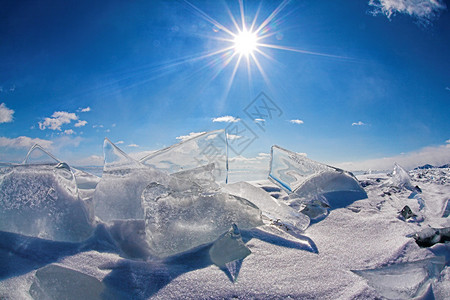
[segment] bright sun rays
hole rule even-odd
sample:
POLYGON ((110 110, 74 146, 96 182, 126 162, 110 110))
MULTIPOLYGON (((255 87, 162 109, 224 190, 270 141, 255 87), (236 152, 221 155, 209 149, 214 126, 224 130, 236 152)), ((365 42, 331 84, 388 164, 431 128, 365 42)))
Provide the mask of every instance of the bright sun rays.
POLYGON ((274 30, 272 25, 277 23, 280 13, 290 1, 286 0, 282 1, 262 22, 258 23, 258 18, 260 17, 261 5, 258 8, 252 20, 251 24, 247 24, 248 17, 245 13, 243 0, 239 0, 239 18, 233 15, 229 8, 225 4, 225 9, 235 28, 228 28, 189 2, 185 0, 185 2, 193 12, 214 26, 214 32, 218 35, 219 33, 226 37, 220 37, 214 36, 209 38, 217 40, 223 44, 223 48, 188 59, 190 61, 210 58, 210 61, 202 68, 215 68, 214 74, 210 77, 210 81, 214 80, 220 73, 230 65, 233 67, 232 72, 226 88, 225 95, 230 90, 240 64, 244 62, 247 68, 250 85, 252 69, 256 67, 259 72, 268 86, 270 86, 270 80, 266 73, 260 60, 263 58, 272 61, 276 61, 272 56, 265 52, 265 48, 295 52, 305 54, 322 56, 341 59, 348 59, 345 57, 308 51, 293 48, 269 43, 264 41, 271 37, 277 36, 280 32, 274 30))
POLYGON ((242 31, 237 34, 234 39, 234 48, 236 52, 240 55, 246 55, 244 56, 252 55, 257 48, 257 36, 255 33, 247 31, 242 31))

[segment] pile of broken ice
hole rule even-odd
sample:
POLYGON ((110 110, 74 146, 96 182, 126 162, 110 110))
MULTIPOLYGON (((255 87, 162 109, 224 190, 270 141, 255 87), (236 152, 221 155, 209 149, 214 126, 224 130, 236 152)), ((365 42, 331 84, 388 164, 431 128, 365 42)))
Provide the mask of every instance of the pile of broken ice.
MULTIPOLYGON (((228 175, 227 136, 224 130, 210 132, 153 153, 138 161, 131 158, 108 139, 104 141, 104 166, 101 178, 69 166, 51 155, 38 145, 33 146, 22 164, 2 164, 0 170, 0 230, 56 241, 80 242, 88 238, 98 223, 106 224, 124 254, 132 257, 136 249, 127 253, 131 243, 139 252, 162 258, 184 252, 205 244, 214 243, 221 245, 211 247, 212 261, 219 265, 247 256, 250 252, 240 238, 239 230, 246 230, 266 224, 272 225, 295 236, 302 233, 310 224, 311 210, 318 198, 327 201, 324 194, 342 191, 358 192, 365 197, 364 191, 351 173, 321 164, 276 146, 272 147, 272 157, 269 178, 288 192, 289 196, 285 201, 273 198, 263 190, 245 182, 226 184, 228 175)), ((328 203, 320 207, 321 213, 329 207, 328 203)))
MULTIPOLYGON (((246 257, 250 252, 242 240, 239 230, 248 230, 265 224, 276 228, 296 237, 304 232, 311 222, 326 217, 330 209, 342 205, 335 200, 342 198, 357 200, 368 197, 352 173, 317 162, 277 146, 272 146, 269 179, 286 191, 286 196, 278 200, 262 189, 245 182, 227 184, 228 168, 227 134, 223 129, 201 135, 151 154, 139 160, 134 160, 106 138, 104 142, 104 166, 101 178, 68 166, 37 145, 33 146, 22 164, 0 164, 0 230, 29 236, 58 241, 80 242, 90 237, 98 224, 104 224, 115 242, 125 256, 132 258, 167 257, 188 251, 210 243, 210 260, 219 266, 246 257)), ((411 188, 408 174, 397 165, 392 178, 393 185, 411 188)))

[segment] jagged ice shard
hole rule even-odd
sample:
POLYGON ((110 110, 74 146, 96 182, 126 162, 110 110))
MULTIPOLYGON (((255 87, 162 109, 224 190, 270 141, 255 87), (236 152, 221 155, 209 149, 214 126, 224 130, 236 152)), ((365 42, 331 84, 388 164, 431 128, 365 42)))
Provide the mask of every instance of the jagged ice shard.
MULTIPOLYGON (((271 161, 269 179, 284 189, 289 193, 293 202, 307 202, 317 198, 318 196, 323 195, 330 196, 332 193, 341 192, 353 193, 350 195, 346 193, 345 197, 351 197, 354 201, 368 197, 366 193, 352 173, 311 160, 302 155, 290 151, 274 145, 271 150, 271 161)), ((291 202, 291 206, 296 207, 291 202)))
POLYGON ((392 174, 392 178, 390 180, 390 184, 394 186, 399 188, 403 188, 403 187, 411 190, 414 188, 413 187, 411 183, 411 179, 407 171, 399 165, 396 163, 394 163, 394 169, 392 174))
POLYGON ((141 205, 141 195, 146 186, 152 182, 158 182, 164 184, 169 180, 168 174, 145 165, 139 162, 134 160, 112 143, 109 139, 105 138, 103 147, 104 153, 104 166, 102 178, 96 187, 94 195, 95 213, 99 217, 105 222, 122 219, 144 219, 144 211, 141 205))
POLYGON ((422 297, 428 292, 430 286, 435 278, 437 278, 445 266, 445 257, 438 256, 418 261, 401 263, 375 269, 363 270, 351 270, 355 273, 366 279, 369 285, 373 287, 380 295, 389 299, 408 299, 422 297))
POLYGON ((189 188, 180 189, 180 179, 166 186, 156 183, 150 184, 142 194, 142 201, 145 212, 145 223, 146 239, 152 254, 162 258, 177 254, 214 241, 229 229, 232 224, 236 224, 240 229, 249 229, 262 225, 261 212, 254 204, 242 198, 217 191, 207 191, 195 183, 189 188))
POLYGON ((92 232, 93 228, 92 224, 93 218, 89 204, 83 201, 79 196, 75 177, 70 167, 65 163, 59 161, 39 146, 35 145, 30 150, 23 164, 5 164, 0 169, 0 230, 52 240, 77 242, 86 239, 92 232))
POLYGON ((224 129, 205 133, 200 135, 158 151, 147 156, 141 159, 140 162, 159 170, 162 170, 170 174, 208 166, 211 173, 217 182, 226 182, 228 174, 227 143, 227 135, 224 129))
POLYGON ((215 241, 209 251, 210 257, 212 262, 220 267, 225 267, 227 263, 242 259, 248 256, 252 252, 245 245, 243 241, 239 230, 236 224, 232 224, 231 228, 224 234, 220 238, 215 241))

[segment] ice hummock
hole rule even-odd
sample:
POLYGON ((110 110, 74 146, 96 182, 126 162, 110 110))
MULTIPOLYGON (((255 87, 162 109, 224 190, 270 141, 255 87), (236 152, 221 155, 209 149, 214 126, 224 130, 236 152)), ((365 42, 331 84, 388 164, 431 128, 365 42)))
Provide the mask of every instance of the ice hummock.
POLYGON ((243 241, 239 230, 236 224, 232 224, 231 228, 224 234, 220 238, 215 241, 209 251, 209 254, 212 262, 216 265, 220 267, 225 267, 227 264, 237 260, 241 260, 251 254, 250 248, 246 247, 243 241))
POLYGON ((236 182, 238 183, 229 184, 223 187, 223 190, 233 195, 244 198, 250 201, 260 208, 265 218, 270 223, 277 222, 277 224, 284 224, 287 228, 292 230, 295 228, 301 231, 305 230, 309 225, 310 221, 308 216, 298 212, 284 203, 272 197, 265 191, 246 182, 236 182))
POLYGON ((261 212, 254 204, 243 198, 216 191, 208 191, 194 183, 186 182, 181 190, 182 180, 177 180, 166 186, 156 183, 149 184, 142 194, 142 201, 145 212, 145 228, 147 242, 152 253, 159 257, 166 257, 180 253, 214 241, 229 229, 232 224, 236 224, 240 229, 249 229, 262 225, 261 212))
POLYGON ((0 170, 0 230, 41 238, 60 241, 70 241, 74 242, 86 239, 91 233, 93 229, 92 224, 93 220, 92 209, 89 204, 80 198, 74 174, 69 166, 65 163, 61 162, 38 145, 34 145, 30 150, 23 164, 5 164, 0 170))
POLYGON ((105 138, 103 147, 104 153, 104 165, 103 174, 101 180, 96 187, 93 198, 94 198, 95 210, 96 215, 106 222, 122 219, 144 219, 144 211, 141 205, 141 195, 146 186, 152 182, 157 182, 166 183, 169 179, 166 173, 143 164, 133 159, 121 150, 108 139, 105 138))
POLYGON ((304 204, 318 198, 318 196, 323 195, 330 199, 335 199, 333 193, 342 192, 347 194, 342 196, 355 200, 367 198, 366 193, 352 173, 314 161, 303 156, 275 145, 271 148, 271 159, 269 179, 290 193, 289 201, 291 206, 301 209, 304 204))
POLYGON ((353 270, 353 272, 361 276, 367 280, 368 284, 374 288, 380 295, 389 299, 408 299, 425 296, 429 291, 430 286, 439 275, 445 266, 445 257, 438 256, 417 261, 401 263, 375 269, 361 270, 353 270))
POLYGON ((227 137, 225 130, 222 129, 205 133, 190 139, 160 150, 141 159, 140 162, 159 170, 162 170, 170 174, 179 172, 208 166, 212 174, 217 182, 227 182, 228 174, 227 137))

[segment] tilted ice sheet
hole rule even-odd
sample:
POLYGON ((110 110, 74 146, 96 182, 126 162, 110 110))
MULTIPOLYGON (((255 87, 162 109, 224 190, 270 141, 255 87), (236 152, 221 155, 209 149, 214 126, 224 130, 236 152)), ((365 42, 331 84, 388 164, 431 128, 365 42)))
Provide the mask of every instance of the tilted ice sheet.
POLYGON ((54 164, 12 165, 0 168, 0 230, 48 239, 63 241, 80 241, 88 237, 92 231, 92 218, 88 204, 79 197, 75 178, 69 166, 63 162, 54 164))
POLYGON ((396 264, 381 268, 366 270, 355 270, 353 272, 361 276, 367 280, 368 284, 374 288, 381 295, 389 299, 409 299, 424 296, 433 280, 438 277, 445 265, 445 257, 441 257, 439 256, 417 261, 396 264))
POLYGON ((147 241, 152 253, 159 257, 166 257, 192 249, 203 244, 212 242, 229 229, 232 224, 236 224, 240 229, 247 229, 262 225, 261 212, 254 204, 242 198, 219 192, 209 192, 194 184, 191 188, 179 189, 179 182, 166 186, 155 183, 149 185, 142 194, 142 201, 145 212, 145 228, 147 241))
POLYGON ((246 199, 258 206, 266 217, 271 221, 278 221, 290 226, 295 227, 300 230, 304 230, 308 227, 310 222, 309 217, 296 211, 287 205, 270 196, 269 194, 262 189, 254 186, 246 182, 236 182, 238 183, 229 184, 223 187, 223 190, 233 195, 241 197, 246 199))
POLYGON ((228 174, 227 143, 227 138, 225 130, 215 130, 217 131, 208 132, 158 151, 147 156, 141 159, 140 162, 159 170, 162 170, 170 174, 213 164, 214 166, 212 173, 217 182, 226 182, 228 174))
POLYGON ((163 172, 142 164, 132 159, 109 140, 105 138, 104 145, 104 154, 105 160, 103 174, 101 180, 96 187, 94 195, 95 214, 104 221, 109 221, 121 219, 144 219, 144 211, 141 205, 141 195, 146 186, 152 182, 166 183, 169 179, 168 175, 163 172))
POLYGON ((55 299, 102 299, 102 296, 107 297, 107 295, 104 295, 105 287, 103 283, 96 278, 69 268, 56 265, 49 265, 38 270, 29 290, 30 295, 35 299, 42 299, 46 300, 55 299))
POLYGON ((335 192, 340 192, 344 191, 357 193, 361 195, 360 199, 368 197, 352 173, 320 163, 316 162, 296 153, 287 150, 275 145, 271 151, 271 164, 269 178, 292 194, 295 194, 295 198, 306 200, 312 199, 319 195, 335 192))

